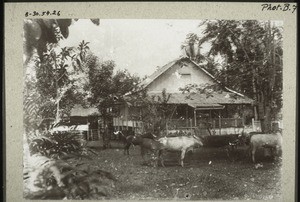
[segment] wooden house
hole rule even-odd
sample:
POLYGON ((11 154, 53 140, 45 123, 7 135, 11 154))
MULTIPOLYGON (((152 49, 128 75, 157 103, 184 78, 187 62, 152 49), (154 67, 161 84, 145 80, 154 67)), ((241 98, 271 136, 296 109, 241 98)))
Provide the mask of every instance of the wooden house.
POLYGON ((91 107, 85 108, 80 105, 76 105, 71 109, 70 118, 70 124, 72 125, 70 129, 72 130, 85 131, 86 135, 86 139, 89 140, 100 139, 100 130, 103 126, 101 124, 100 114, 99 110, 95 107, 91 107))
POLYGON ((85 108, 80 105, 76 105, 71 109, 70 116, 70 123, 73 125, 81 125, 88 124, 90 129, 97 129, 98 127, 98 122, 100 115, 98 108, 92 107, 85 108))
POLYGON ((54 125, 53 126, 51 130, 51 131, 56 132, 65 132, 78 133, 83 134, 86 140, 96 140, 100 139, 100 130, 98 130, 104 128, 101 124, 100 114, 98 109, 94 107, 89 107, 85 108, 80 105, 76 105, 71 109, 70 116, 66 118, 66 117, 58 123, 54 125))
MULTIPOLYGON (((166 128, 168 131, 192 128, 199 128, 204 130, 210 127, 209 133, 220 134, 229 134, 236 133, 236 129, 242 129, 247 121, 247 116, 251 116, 254 104, 253 100, 240 93, 230 89, 223 85, 203 67, 198 65, 188 58, 179 58, 158 69, 150 76, 143 81, 140 85, 147 90, 149 97, 159 97, 164 89, 170 96, 168 103, 176 106, 176 110, 168 121, 166 128), (189 92, 184 92, 180 89, 193 84, 200 86, 215 86, 209 89, 204 93, 199 91, 189 92)), ((126 102, 121 108, 119 116, 113 119, 115 129, 130 128, 134 130, 141 130, 143 123, 138 120, 132 120, 130 117, 137 109, 126 102)))

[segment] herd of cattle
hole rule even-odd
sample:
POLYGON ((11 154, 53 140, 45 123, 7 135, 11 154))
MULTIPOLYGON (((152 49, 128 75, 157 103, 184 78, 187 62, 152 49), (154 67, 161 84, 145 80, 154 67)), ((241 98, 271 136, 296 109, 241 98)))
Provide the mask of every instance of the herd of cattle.
POLYGON ((198 136, 190 134, 183 136, 170 136, 158 137, 152 133, 138 134, 127 134, 126 132, 118 131, 114 132, 114 134, 117 138, 123 142, 124 148, 124 154, 129 155, 129 150, 132 145, 139 145, 141 149, 141 154, 143 159, 147 151, 150 151, 155 157, 155 165, 157 166, 159 161, 164 168, 164 161, 161 155, 166 151, 181 151, 180 164, 182 167, 184 166, 183 161, 187 152, 192 151, 196 148, 203 147, 210 147, 208 146, 217 147, 227 147, 227 150, 234 151, 236 150, 238 146, 247 146, 247 153, 251 159, 253 163, 256 163, 256 158, 255 160, 256 152, 260 149, 269 149, 272 155, 277 157, 281 155, 282 147, 282 130, 276 132, 268 134, 264 134, 256 132, 245 133, 233 135, 217 136, 198 136))

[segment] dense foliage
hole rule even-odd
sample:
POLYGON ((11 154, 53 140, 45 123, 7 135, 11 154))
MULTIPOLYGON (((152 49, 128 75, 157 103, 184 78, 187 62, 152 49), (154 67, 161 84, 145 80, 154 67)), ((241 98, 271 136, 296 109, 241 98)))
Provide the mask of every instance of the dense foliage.
MULTIPOLYGON (((24 140, 24 158, 23 162, 24 192, 24 198, 29 199, 102 199, 110 195, 114 187, 115 178, 108 172, 95 168, 82 167, 81 161, 85 158, 89 158, 94 152, 86 147, 82 136, 66 133, 46 133, 42 134, 36 129, 41 129, 40 125, 43 120, 59 120, 63 114, 68 113, 75 103, 84 103, 88 94, 85 89, 88 84, 88 80, 86 80, 85 58, 89 50, 87 42, 82 41, 78 47, 65 47, 61 48, 57 44, 59 40, 68 36, 68 28, 73 20, 69 19, 31 19, 24 21, 24 54, 26 58, 24 62, 25 71, 24 94, 24 125, 25 129, 24 140), (78 163, 74 167, 74 161, 78 163)), ((99 20, 93 20, 91 21, 99 26, 99 20)))
POLYGON ((81 162, 85 158, 90 159, 90 155, 96 155, 95 151, 85 146, 85 142, 82 135, 78 134, 73 134, 64 132, 66 133, 53 133, 37 134, 31 133, 26 136, 28 136, 29 148, 24 148, 24 180, 25 190, 24 194, 26 199, 102 199, 102 198, 110 195, 114 185, 115 178, 108 172, 98 169, 80 168, 81 162), (74 161, 78 161, 78 166, 76 167, 72 166, 74 161), (27 155, 29 151, 31 155, 27 155))
MULTIPOLYGON (((24 54, 26 58, 24 62, 27 65, 31 58, 34 54, 36 52, 42 61, 43 53, 47 51, 46 46, 48 43, 57 44, 60 40, 69 36, 69 27, 73 22, 79 19, 25 19, 23 25, 24 34, 23 32, 24 42, 24 54)), ((96 25, 100 24, 100 19, 90 19, 96 25)))
POLYGON ((126 96, 126 100, 129 104, 129 105, 138 110, 130 110, 130 118, 133 120, 141 121, 145 124, 143 130, 146 132, 151 132, 157 135, 162 135, 159 133, 166 130, 167 123, 172 116, 176 108, 176 106, 169 103, 169 101, 171 94, 167 93, 168 92, 164 89, 160 95, 156 95, 150 96, 147 94, 147 90, 141 87, 130 94, 126 96))
POLYGON ((86 66, 88 70, 87 72, 89 83, 87 88, 90 93, 88 100, 90 103, 98 108, 100 112, 102 117, 106 123, 114 116, 119 114, 115 113, 114 107, 119 103, 123 103, 123 95, 136 89, 138 84, 140 80, 138 76, 130 74, 127 70, 119 70, 115 72, 115 63, 112 61, 108 61, 100 62, 97 56, 91 54, 87 56, 87 64, 86 66))
POLYGON ((83 145, 79 141, 84 138, 82 137, 81 137, 77 134, 72 134, 63 132, 59 132, 55 133, 46 133, 43 135, 39 137, 32 139, 29 145, 30 149, 33 154, 37 154, 37 153, 50 158, 58 159, 65 155, 74 153, 78 153, 81 149, 83 145))
POLYGON ((244 21, 226 20, 215 20, 202 22, 200 26, 204 28, 203 35, 199 36, 192 33, 188 35, 185 44, 181 47, 188 50, 187 55, 197 63, 206 62, 207 69, 212 72, 217 79, 227 86, 240 92, 254 99, 258 107, 255 108, 255 118, 263 120, 264 128, 267 132, 270 128, 270 123, 271 119, 275 119, 282 107, 282 56, 283 52, 282 45, 282 28, 271 23, 271 22, 251 20, 244 21), (201 53, 198 51, 204 43, 210 43, 210 50, 206 53, 201 53), (215 58, 222 58, 222 62, 217 65, 215 58))
POLYGON ((47 44, 47 52, 43 53, 42 60, 38 57, 33 57, 28 68, 29 73, 25 77, 24 102, 24 111, 25 127, 27 130, 36 129, 42 120, 46 118, 53 118, 59 121, 60 117, 69 113, 74 104, 79 103, 84 103, 87 93, 83 87, 86 82, 87 84, 85 72, 83 68, 85 58, 81 55, 85 55, 88 50, 87 42, 82 41, 78 47, 67 47, 61 48, 54 44, 47 44), (82 45, 86 45, 84 49, 81 48, 82 45))

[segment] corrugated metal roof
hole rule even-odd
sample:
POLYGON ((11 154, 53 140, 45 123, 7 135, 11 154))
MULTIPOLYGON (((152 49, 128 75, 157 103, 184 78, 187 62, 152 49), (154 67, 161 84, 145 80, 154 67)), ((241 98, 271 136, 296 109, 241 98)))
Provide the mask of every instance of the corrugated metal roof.
POLYGON ((99 110, 95 107, 84 108, 80 105, 75 105, 71 110, 71 115, 69 116, 80 116, 82 117, 91 116, 95 115, 94 116, 100 115, 99 110))
POLYGON ((60 125, 53 128, 52 129, 53 132, 57 132, 68 131, 66 132, 75 131, 87 131, 89 130, 89 126, 86 124, 82 124, 84 125, 70 125, 72 126, 66 125, 60 125))
POLYGON ((89 126, 86 124, 81 125, 83 124, 79 125, 72 125, 70 128, 70 130, 83 131, 88 131, 89 130, 89 126))
POLYGON ((69 131, 69 129, 70 131, 69 126, 63 125, 62 125, 52 128, 53 133, 54 132, 65 131, 69 131))
MULTIPOLYGON (((229 92, 223 91, 221 92, 212 92, 208 97, 206 94, 194 93, 186 94, 188 93, 182 94, 184 93, 171 93, 171 95, 168 101, 168 103, 173 104, 188 104, 202 106, 214 106, 214 104, 218 104, 222 105, 227 104, 252 104, 253 100, 245 96, 237 96, 236 94, 229 92)), ((148 92, 149 97, 157 96, 161 96, 161 93, 158 93, 148 92)))

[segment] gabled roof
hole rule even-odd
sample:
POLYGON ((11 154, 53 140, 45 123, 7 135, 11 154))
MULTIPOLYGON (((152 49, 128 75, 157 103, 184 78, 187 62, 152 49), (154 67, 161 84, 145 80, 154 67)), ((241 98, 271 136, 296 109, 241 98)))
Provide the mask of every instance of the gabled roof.
POLYGON ((138 85, 145 87, 146 87, 150 84, 157 78, 170 68, 175 64, 183 58, 178 58, 170 62, 162 67, 158 69, 151 75, 144 80, 138 85))
POLYGON ((233 90, 225 86, 219 81, 211 74, 204 68, 197 64, 189 58, 187 57, 179 57, 181 58, 177 58, 177 59, 170 62, 157 70, 151 75, 139 84, 140 86, 145 87, 149 86, 152 82, 153 82, 160 76, 175 64, 180 61, 186 60, 186 61, 191 63, 201 70, 202 71, 211 78, 218 84, 221 86, 227 91, 238 95, 244 97, 244 95, 233 90))

